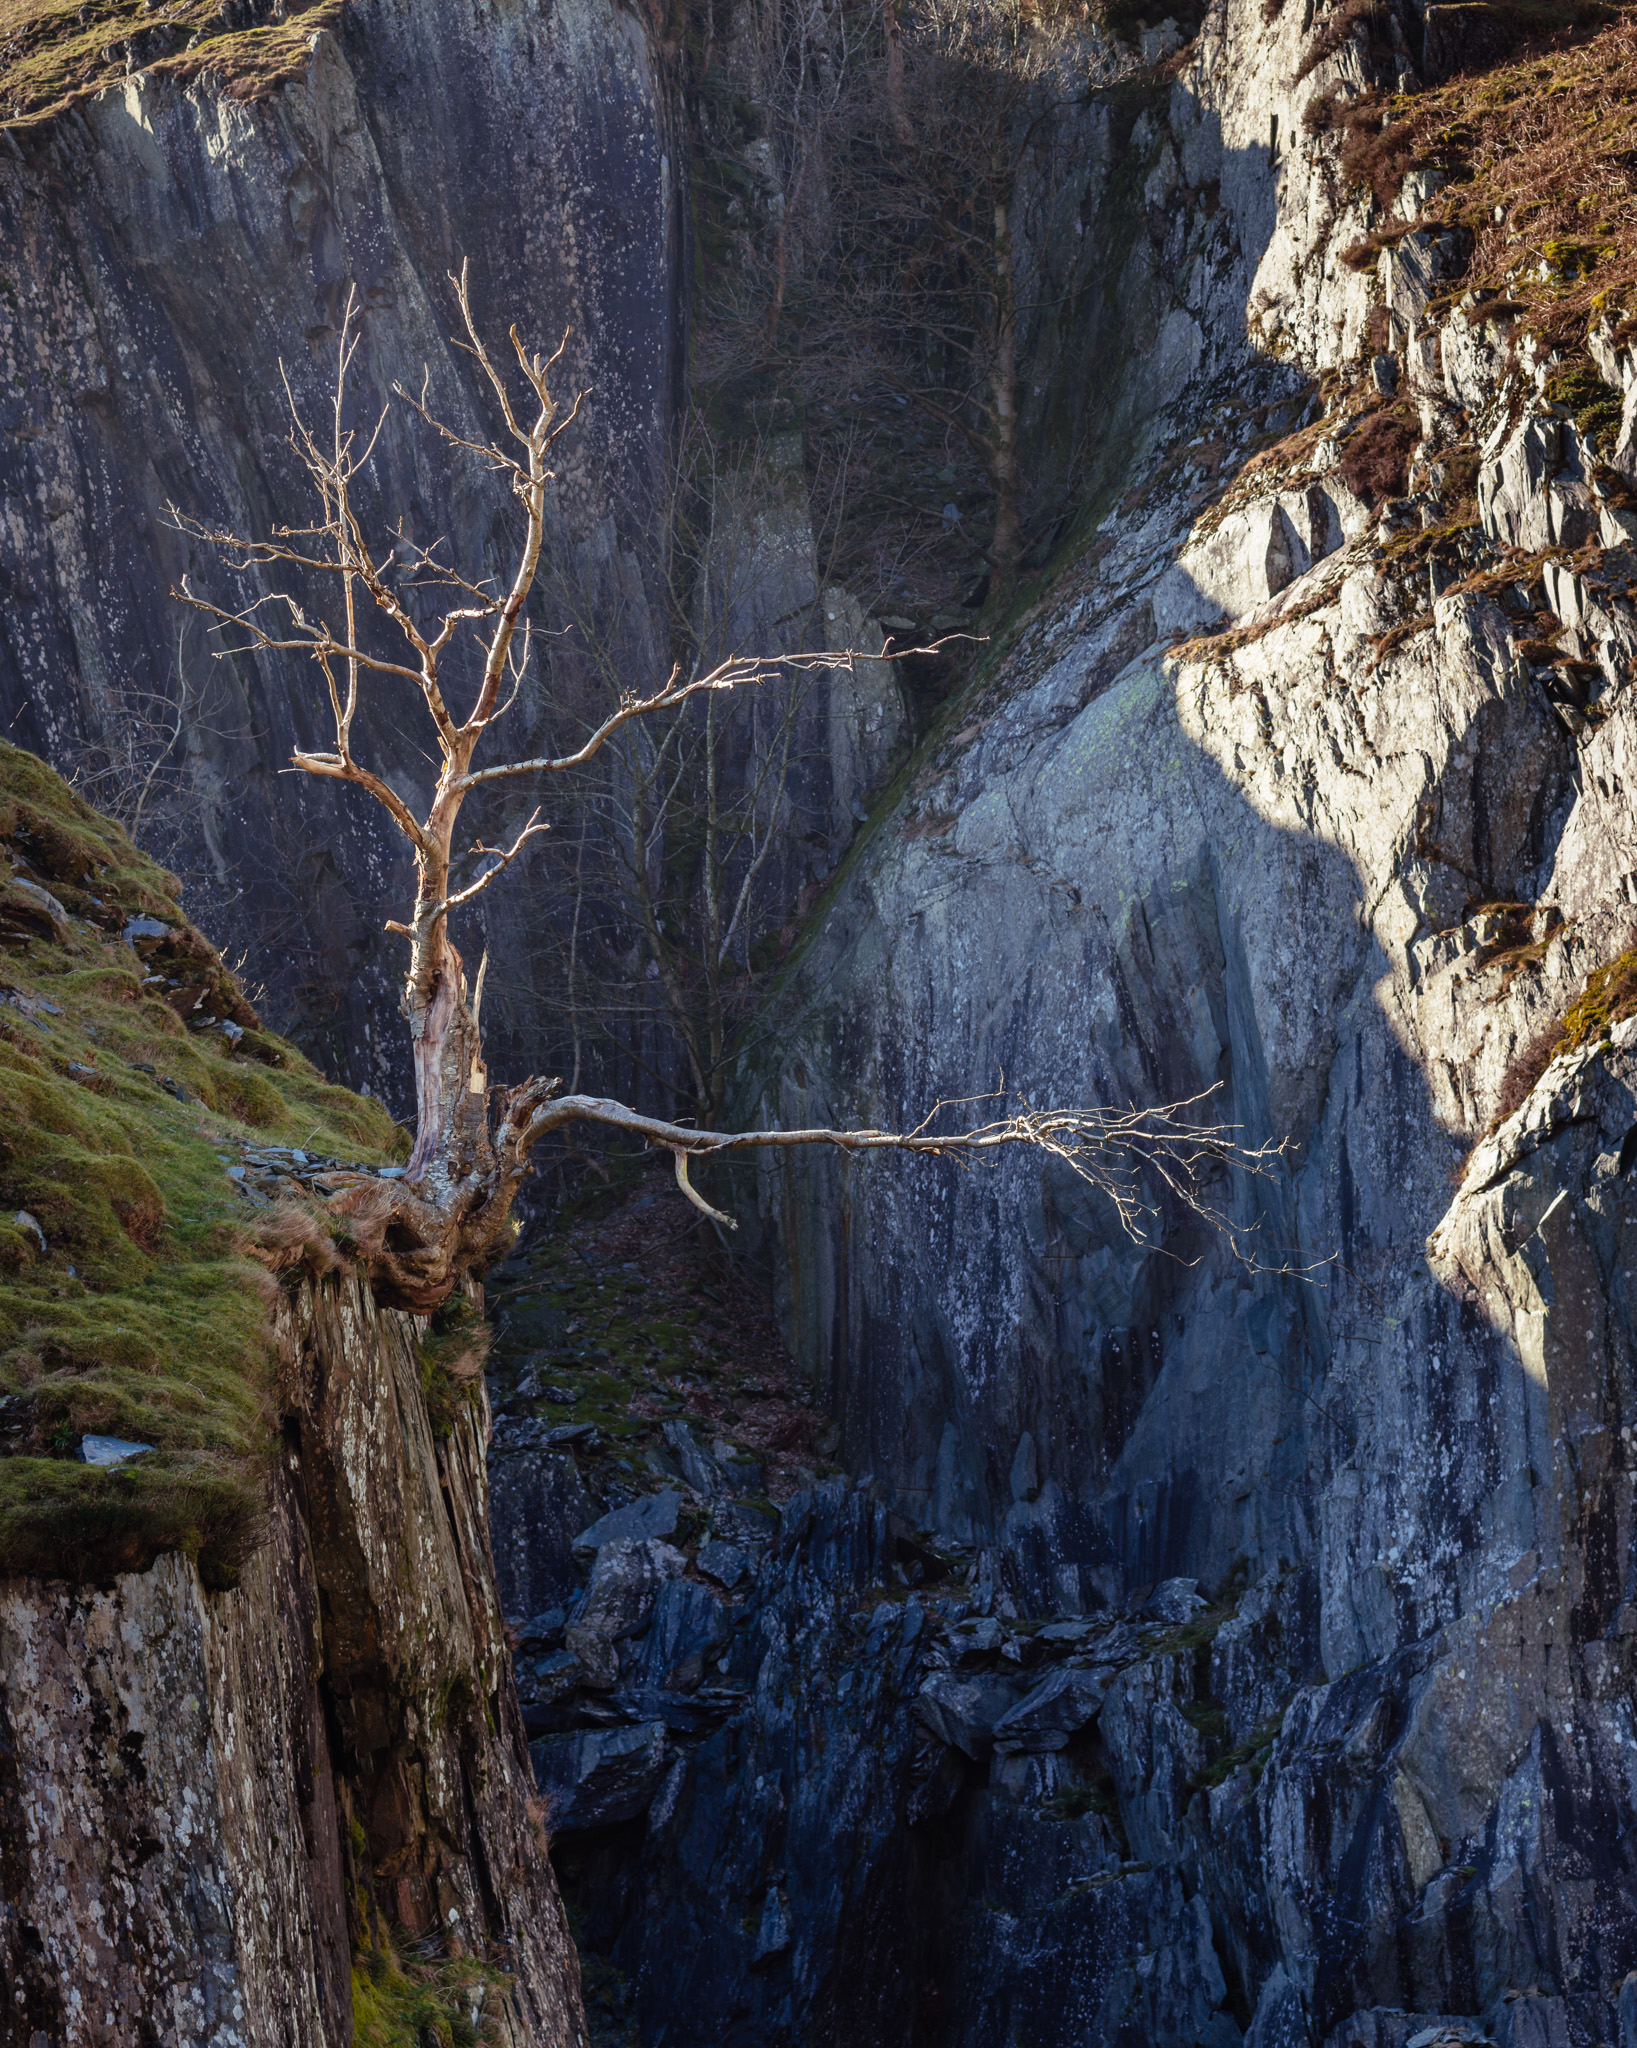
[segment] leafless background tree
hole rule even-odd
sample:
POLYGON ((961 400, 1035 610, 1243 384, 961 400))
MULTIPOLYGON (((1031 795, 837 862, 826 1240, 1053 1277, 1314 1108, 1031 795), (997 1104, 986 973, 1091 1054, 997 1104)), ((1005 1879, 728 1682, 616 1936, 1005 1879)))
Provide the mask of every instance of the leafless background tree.
POLYGON ((985 501, 971 521, 996 594, 1009 590, 1023 549, 1019 436, 1021 348, 1027 331, 1053 300, 1018 231, 1019 194, 1031 156, 1063 107, 1082 101, 1107 72, 1107 49, 1084 8, 1034 0, 885 0, 851 11, 827 0, 759 0, 741 12, 731 75, 744 82, 734 112, 751 131, 736 151, 745 186, 718 205, 732 254, 711 272, 702 372, 729 382, 758 370, 785 378, 804 396, 816 448, 856 430, 861 399, 906 404, 947 459, 946 527, 966 523, 966 499, 985 501))
POLYGON ((754 692, 709 693, 621 728, 558 804, 553 894, 564 909, 542 930, 554 960, 575 1075, 612 1063, 639 1077, 662 1103, 708 1130, 720 1127, 731 1069, 778 951, 778 934, 805 910, 853 832, 859 796, 896 758, 867 727, 899 709, 889 741, 906 737, 892 665, 869 660, 883 640, 825 574, 823 529, 814 537, 796 437, 756 433, 727 445, 697 412, 684 422, 670 489, 656 498, 658 527, 647 550, 661 572, 622 617, 606 588, 554 563, 541 578, 547 607, 561 625, 548 659, 592 679, 588 704, 617 702, 629 638, 664 630, 680 675, 706 675, 755 644, 766 664, 754 692), (813 657, 832 646, 842 651, 835 668, 813 657), (841 831, 832 813, 844 797, 850 812, 841 831))

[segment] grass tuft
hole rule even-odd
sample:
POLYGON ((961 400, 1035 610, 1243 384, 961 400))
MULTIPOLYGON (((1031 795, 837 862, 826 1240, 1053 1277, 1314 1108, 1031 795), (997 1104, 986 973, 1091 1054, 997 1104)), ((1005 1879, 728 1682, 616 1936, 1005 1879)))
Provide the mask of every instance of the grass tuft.
POLYGON ((1554 1058, 1560 1054, 1606 1038, 1614 1025, 1637 1013, 1637 950, 1630 950, 1591 974, 1576 1000, 1559 1021, 1548 1025, 1517 1048, 1503 1076, 1490 1129, 1495 1129, 1522 1106, 1554 1058))
POLYGON ((370 1948, 355 1956, 352 1980, 355 2048, 473 2048, 511 2038, 509 2028, 503 2036, 497 1993, 509 1982, 502 1971, 470 1957, 421 1960, 393 1949, 370 1948))
POLYGON ((1394 406, 1370 411, 1344 442, 1338 474, 1351 491, 1373 510, 1390 499, 1404 495, 1410 458, 1420 437, 1418 425, 1405 406, 1394 406))
POLYGON ((1559 1050, 1574 1050, 1606 1038, 1614 1025, 1637 1012, 1637 950, 1626 952, 1589 976, 1581 995, 1565 1014, 1561 1027, 1559 1050))
MULTIPOLYGON (((1617 322, 1637 304, 1637 20, 1627 8, 1543 4, 1470 6, 1446 10, 1461 17, 1472 66, 1413 98, 1336 88, 1314 95, 1301 118, 1308 133, 1336 135, 1343 176, 1371 191, 1383 216, 1390 212, 1407 171, 1438 170, 1446 181, 1415 225, 1437 234, 1454 233, 1469 284, 1489 296, 1471 310, 1473 319, 1515 318, 1570 359, 1570 374, 1584 378, 1586 332, 1602 317, 1617 322)), ((1386 19, 1363 0, 1348 0, 1311 40, 1303 74, 1350 35, 1377 37, 1386 19)), ((1400 223, 1385 221, 1342 259, 1363 263, 1399 232, 1400 223)), ((1563 398, 1572 412, 1598 408, 1606 432, 1607 400, 1588 386, 1583 396, 1563 398)))
POLYGON ((469 1297, 457 1292, 434 1313, 420 1348, 423 1393, 436 1433, 446 1437, 462 1410, 477 1402, 493 1331, 469 1297))
MULTIPOLYGON (((1242 1764, 1251 1764, 1253 1785, 1259 1781, 1282 1723, 1282 1716, 1276 1712, 1259 1725, 1244 1742, 1228 1750, 1189 1779, 1189 1790, 1209 1790, 1224 1783, 1242 1764)), ((1213 1708, 1214 1721, 1209 1728, 1185 1707, 1184 1713, 1212 1740, 1220 1740, 1226 1732, 1226 1717, 1213 1708)))
POLYGON ((1547 381, 1546 395, 1551 402, 1566 408, 1583 438, 1595 449, 1601 445, 1612 451, 1618 437, 1623 415, 1622 395, 1603 380, 1587 362, 1575 362, 1554 373, 1547 381))

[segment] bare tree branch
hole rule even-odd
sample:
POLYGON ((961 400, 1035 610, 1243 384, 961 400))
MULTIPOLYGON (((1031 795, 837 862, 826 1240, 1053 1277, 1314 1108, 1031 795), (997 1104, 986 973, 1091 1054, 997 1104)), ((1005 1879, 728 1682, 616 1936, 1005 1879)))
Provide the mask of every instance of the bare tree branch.
POLYGON ((1186 1115, 1218 1092, 1219 1084, 1192 1099, 1152 1109, 1041 1109, 1017 1100, 1004 1115, 960 1129, 931 1128, 963 1102, 939 1101, 912 1131, 815 1128, 721 1132, 700 1130, 641 1114, 616 1101, 589 1096, 558 1096, 538 1103, 513 1142, 525 1147, 572 1122, 588 1122, 636 1136, 675 1155, 681 1191, 714 1220, 733 1228, 735 1221, 702 1201, 686 1177, 685 1160, 824 1145, 850 1155, 892 1152, 953 1159, 967 1165, 1018 1146, 1056 1158, 1110 1200, 1131 1240, 1150 1249, 1157 1241, 1158 1207, 1142 1186, 1146 1172, 1182 1207, 1227 1233, 1237 1256, 1251 1262, 1245 1238, 1204 1196, 1205 1183, 1229 1169, 1269 1178, 1286 1153, 1286 1143, 1248 1145, 1237 1127, 1198 1121, 1186 1115))

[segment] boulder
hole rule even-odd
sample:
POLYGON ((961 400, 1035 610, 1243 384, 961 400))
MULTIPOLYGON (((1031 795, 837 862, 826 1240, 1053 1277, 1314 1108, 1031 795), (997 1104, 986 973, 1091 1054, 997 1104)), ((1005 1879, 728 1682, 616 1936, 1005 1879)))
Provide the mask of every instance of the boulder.
POLYGON ((1208 1605, 1193 1579, 1175 1578, 1160 1582, 1143 1607, 1144 1616, 1170 1626, 1184 1625, 1208 1605))
POLYGON ((572 1549, 575 1555, 583 1556, 598 1552, 608 1544, 625 1539, 662 1539, 675 1533, 681 1502, 681 1494, 672 1488, 659 1493, 642 1497, 610 1512, 582 1530, 573 1538, 572 1549))
POLYGON ((647 1686, 690 1692, 702 1682, 708 1662, 719 1656, 729 1637, 728 1613, 720 1597, 705 1587, 676 1576, 659 1591, 642 1646, 640 1681, 647 1686))
POLYGON ((922 1687, 915 1701, 915 1714, 930 1731, 950 1747, 957 1748, 976 1761, 986 1756, 993 1745, 996 1726, 1017 1700, 1015 1685, 987 1676, 966 1677, 942 1671, 931 1676, 922 1687))
POLYGON ((653 1539, 617 1538, 601 1546, 583 1602, 564 1632, 565 1647, 581 1662, 588 1687, 609 1690, 618 1682, 619 1668, 615 1643, 647 1627, 663 1586, 685 1569, 685 1559, 671 1546, 653 1539))
POLYGON ((584 1731, 538 1742, 530 1746, 537 1782, 548 1806, 548 1827, 554 1835, 612 1825, 643 1813, 654 1798, 668 1767, 666 1730, 662 1721, 648 1721, 629 1727, 584 1731))
POLYGON ((1061 1667, 1053 1671, 995 1723, 993 1733, 996 1748, 1032 1751, 1053 1751, 1065 1747, 1070 1737, 1095 1719, 1113 1674, 1110 1669, 1090 1670, 1061 1667))
POLYGON ((593 1629, 615 1639, 637 1633, 648 1624, 661 1588, 685 1569, 685 1559, 674 1547, 655 1539, 618 1538, 601 1546, 583 1601, 565 1633, 565 1641, 577 1630, 593 1629))
POLYGON ((746 1551, 736 1544, 712 1539, 700 1547, 697 1560, 699 1570, 725 1587, 731 1588, 737 1585, 750 1570, 750 1560, 746 1551))

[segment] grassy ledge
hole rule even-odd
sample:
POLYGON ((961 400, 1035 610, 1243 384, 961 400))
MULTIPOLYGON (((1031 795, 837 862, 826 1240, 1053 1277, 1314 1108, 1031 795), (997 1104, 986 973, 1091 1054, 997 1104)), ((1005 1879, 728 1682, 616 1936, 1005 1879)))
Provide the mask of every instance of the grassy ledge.
POLYGON ((227 1585, 256 1539, 272 1443, 273 1364, 267 1342, 270 1278, 243 1253, 251 1211, 229 1174, 245 1145, 281 1144, 376 1164, 400 1156, 404 1140, 380 1105, 328 1084, 295 1048, 265 1031, 216 953, 179 911, 175 883, 33 755, 0 743, 0 1573, 99 1579, 177 1548, 197 1559, 208 1584, 227 1585), (88 1467, 77 1454, 85 1433, 137 1440, 155 1448, 122 1467, 88 1467))
MULTIPOLYGON (((1473 16, 1508 14, 1523 48, 1413 97, 1372 91, 1350 98, 1342 87, 1314 94, 1302 116, 1308 131, 1338 134, 1343 175, 1375 192, 1381 225, 1341 258, 1359 270, 1373 266, 1379 251, 1420 228, 1463 236, 1466 273, 1432 304, 1429 321, 1467 291, 1479 297, 1474 317, 1511 322, 1569 358, 1552 394, 1594 439, 1618 423, 1618 404, 1584 360, 1586 331, 1605 316, 1617 325, 1637 309, 1637 182, 1629 170, 1637 140, 1637 9, 1610 4, 1471 9, 1473 16), (1393 217, 1400 181, 1411 171, 1435 173, 1419 220, 1393 217)), ((1347 35, 1371 33, 1371 10, 1353 0, 1334 18, 1347 35)))
POLYGON ((274 21, 270 4, 227 7, 213 0, 67 0, 0 0, 0 127, 22 129, 48 121, 76 103, 141 70, 190 78, 210 71, 230 96, 250 101, 270 92, 305 68, 313 33, 339 23, 343 0, 292 0, 286 20, 274 21), (229 16, 249 17, 252 24, 228 29, 229 16))

